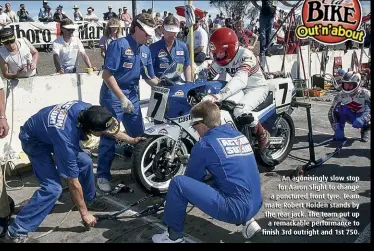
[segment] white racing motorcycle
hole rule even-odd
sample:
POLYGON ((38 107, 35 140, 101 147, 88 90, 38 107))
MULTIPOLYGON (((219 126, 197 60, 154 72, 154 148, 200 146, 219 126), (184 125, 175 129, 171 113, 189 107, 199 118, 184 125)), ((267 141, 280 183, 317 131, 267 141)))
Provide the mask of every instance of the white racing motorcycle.
MULTIPOLYGON (((198 80, 193 83, 185 84, 178 73, 167 74, 169 70, 174 68, 169 67, 164 74, 160 85, 152 88, 147 115, 153 122, 147 127, 143 136, 147 138, 144 142, 138 143, 134 148, 132 158, 132 176, 141 189, 148 193, 158 194, 167 192, 171 178, 177 175, 183 175, 186 167, 180 157, 191 152, 192 147, 199 139, 199 135, 190 125, 190 110, 194 104, 199 103, 204 95, 217 93, 228 83, 224 81, 216 81, 198 80)), ((266 100, 255 109, 261 124, 271 133, 270 144, 268 151, 277 164, 282 162, 288 155, 292 148, 295 135, 295 129, 291 114, 293 110, 291 103, 295 91, 293 83, 291 78, 269 79, 270 91, 266 100)), ((258 145, 256 137, 252 136, 245 121, 238 121, 233 115, 234 108, 238 105, 235 101, 240 100, 244 94, 241 92, 220 103, 222 125, 229 123, 248 137, 258 161, 270 171, 276 167, 265 163, 258 151, 258 145)))

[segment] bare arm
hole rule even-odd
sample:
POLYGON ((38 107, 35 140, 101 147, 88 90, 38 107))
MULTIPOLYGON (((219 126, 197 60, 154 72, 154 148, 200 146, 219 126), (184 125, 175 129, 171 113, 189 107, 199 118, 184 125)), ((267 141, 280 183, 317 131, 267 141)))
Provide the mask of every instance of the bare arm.
POLYGON ((85 52, 80 52, 81 55, 83 60, 88 68, 92 68, 92 66, 90 60, 88 56, 85 52))
POLYGON ((101 54, 102 58, 105 58, 105 48, 101 48, 101 54))
POLYGON ((137 137, 135 138, 131 137, 125 133, 120 131, 115 135, 112 137, 117 140, 122 141, 129 144, 133 144, 133 145, 139 142, 140 141, 147 139, 143 137, 137 137))
POLYGON ((56 54, 54 54, 53 57, 54 64, 56 69, 56 72, 63 73, 63 70, 60 65, 59 60, 59 56, 56 54))
POLYGON ((152 79, 144 79, 146 83, 152 87, 153 86, 157 85, 159 83, 159 79, 156 77, 152 79))
POLYGON ((3 76, 8 79, 14 79, 18 77, 18 72, 16 73, 9 73, 8 70, 8 65, 0 56, 0 66, 3 76))
MULTIPOLYGON (((4 118, 0 118, 0 138, 4 138, 8 135, 9 127, 9 126, 6 119, 4 118)), ((4 90, 2 87, 0 90, 0 116, 4 116, 6 115, 5 110, 6 112, 5 105, 5 95, 4 90)), ((1 78, 0 81, 3 81, 1 78)))
POLYGON ((252 35, 253 41, 248 47, 248 49, 253 50, 258 40, 258 36, 257 35, 253 33, 252 35))
POLYGON ((191 76, 192 74, 192 69, 191 65, 186 66, 184 68, 184 72, 185 78, 187 82, 192 82, 191 76))
POLYGON ((83 191, 80 183, 78 179, 79 178, 68 178, 67 181, 70 193, 71 193, 72 199, 74 203, 79 211, 82 217, 83 218, 88 212, 85 202, 83 198, 83 191))

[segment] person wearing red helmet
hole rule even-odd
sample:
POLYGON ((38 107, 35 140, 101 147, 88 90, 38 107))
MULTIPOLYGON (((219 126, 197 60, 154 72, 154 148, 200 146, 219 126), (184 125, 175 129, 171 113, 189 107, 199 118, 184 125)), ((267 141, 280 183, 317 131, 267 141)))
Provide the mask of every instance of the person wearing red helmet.
POLYGON ((371 94, 369 90, 361 87, 361 74, 352 71, 348 71, 343 76, 341 82, 341 90, 335 97, 328 114, 329 121, 334 131, 334 139, 340 141, 344 140, 344 129, 346 122, 352 124, 352 127, 361 129, 361 140, 365 142, 369 141, 370 135, 369 136, 370 129, 371 117, 370 113, 371 109, 371 94))
POLYGON ((270 135, 259 122, 256 114, 251 112, 259 105, 266 100, 269 90, 268 85, 262 72, 258 60, 252 51, 239 45, 238 37, 232 29, 224 27, 218 29, 211 35, 209 47, 215 61, 209 67, 208 71, 211 79, 225 71, 232 77, 225 87, 217 94, 204 97, 204 100, 211 100, 215 102, 219 102, 228 98, 236 94, 242 90, 245 95, 238 103, 245 105, 234 109, 234 115, 236 118, 243 115, 253 113, 254 121, 249 125, 257 137, 259 144, 259 150, 263 153, 268 144, 270 135))

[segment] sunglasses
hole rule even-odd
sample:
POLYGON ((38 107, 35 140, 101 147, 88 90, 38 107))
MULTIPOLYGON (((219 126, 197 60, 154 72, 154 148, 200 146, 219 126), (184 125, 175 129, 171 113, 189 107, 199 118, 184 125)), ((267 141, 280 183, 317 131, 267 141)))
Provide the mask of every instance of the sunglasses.
POLYGON ((15 39, 10 39, 12 40, 7 40, 3 42, 1 42, 5 45, 13 44, 15 41, 15 39))
POLYGON ((193 127, 197 126, 197 125, 202 123, 202 121, 198 121, 191 123, 191 127, 193 127))

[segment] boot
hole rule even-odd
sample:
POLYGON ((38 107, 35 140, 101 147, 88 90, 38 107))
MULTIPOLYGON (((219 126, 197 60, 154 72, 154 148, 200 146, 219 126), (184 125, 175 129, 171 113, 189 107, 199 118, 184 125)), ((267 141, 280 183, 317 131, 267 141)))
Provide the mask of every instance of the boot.
POLYGON ((360 133, 361 131, 361 141, 366 142, 368 142, 370 138, 369 131, 370 133, 370 127, 362 127, 360 133))
POLYGON ((255 134, 258 142, 259 148, 260 153, 262 154, 268 145, 269 143, 270 133, 265 129, 263 127, 259 122, 255 128, 255 134))

